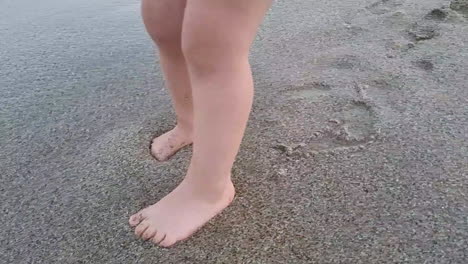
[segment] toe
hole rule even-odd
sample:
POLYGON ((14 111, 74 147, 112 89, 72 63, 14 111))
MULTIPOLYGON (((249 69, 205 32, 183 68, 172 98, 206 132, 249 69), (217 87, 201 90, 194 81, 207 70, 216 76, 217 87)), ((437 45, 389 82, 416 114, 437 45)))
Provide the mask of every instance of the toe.
POLYGON ((155 236, 153 237, 151 241, 155 244, 157 245, 165 239, 166 235, 164 232, 157 232, 155 236))
POLYGON ((143 211, 141 211, 133 215, 129 218, 129 224, 133 227, 137 226, 144 218, 143 211))
POLYGON ((142 239, 145 240, 149 240, 153 238, 156 234, 157 232, 156 228, 155 228, 151 226, 149 226, 144 232, 141 236, 142 239))
POLYGON ((151 153, 151 154, 156 160, 161 161, 166 161, 168 156, 166 153, 159 148, 157 149, 153 147, 152 146, 151 153))
POLYGON ((158 244, 162 247, 170 247, 174 245, 177 241, 176 239, 169 235, 164 236, 166 237, 158 244))
POLYGON ((147 230, 150 225, 148 221, 145 220, 141 222, 135 229, 135 235, 139 236, 137 237, 142 237, 142 234, 147 230))
POLYGON ((161 153, 156 153, 158 154, 153 155, 157 161, 158 161, 162 162, 167 160, 167 156, 165 154, 161 153))

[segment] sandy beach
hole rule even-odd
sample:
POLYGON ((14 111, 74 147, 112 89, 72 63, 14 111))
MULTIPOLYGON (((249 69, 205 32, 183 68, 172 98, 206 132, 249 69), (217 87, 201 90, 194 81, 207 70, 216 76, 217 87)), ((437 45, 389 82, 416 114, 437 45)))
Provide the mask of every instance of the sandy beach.
POLYGON ((163 197, 180 182, 185 173, 191 153, 191 148, 182 150, 168 162, 160 163, 151 158, 148 147, 153 137, 171 128, 174 123, 174 115, 153 48, 141 22, 138 1, 108 0, 48 0, 32 2, 0 0, 0 216, 0 263, 342 263, 468 263, 468 0, 329 0, 325 1, 299 0, 276 1, 259 32, 251 54, 251 62, 256 84, 256 95, 252 114, 233 174, 237 195, 232 205, 191 238, 171 249, 162 249, 136 239, 126 220, 131 214, 163 197))

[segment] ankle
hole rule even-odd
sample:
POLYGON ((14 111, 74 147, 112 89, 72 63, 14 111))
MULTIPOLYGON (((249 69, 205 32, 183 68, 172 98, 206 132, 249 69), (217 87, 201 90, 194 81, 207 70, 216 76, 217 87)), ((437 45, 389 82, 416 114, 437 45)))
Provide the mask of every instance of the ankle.
POLYGON ((187 122, 182 122, 178 121, 174 129, 178 131, 180 133, 186 137, 191 138, 192 138, 193 132, 193 126, 191 123, 187 122))
POLYGON ((223 199, 227 196, 231 196, 234 191, 234 187, 232 182, 230 178, 226 180, 221 180, 213 182, 214 181, 207 181, 203 179, 198 178, 187 175, 181 184, 186 186, 187 188, 191 189, 192 193, 198 197, 208 202, 217 202, 223 199))

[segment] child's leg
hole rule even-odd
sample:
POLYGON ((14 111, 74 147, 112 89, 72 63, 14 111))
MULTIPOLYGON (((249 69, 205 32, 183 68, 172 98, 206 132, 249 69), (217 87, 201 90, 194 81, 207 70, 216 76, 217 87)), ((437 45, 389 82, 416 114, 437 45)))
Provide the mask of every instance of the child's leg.
POLYGON ((159 52, 161 65, 164 73, 166 84, 170 91, 177 118, 177 126, 172 130, 154 139, 151 148, 151 152, 155 158, 162 161, 167 159, 181 148, 192 143, 193 121, 193 108, 190 82, 186 64, 181 47, 181 39, 184 11, 186 4, 186 0, 142 0, 142 14, 145 25, 148 32, 157 45, 159 52))
POLYGON ((254 38, 257 28, 270 4, 270 0, 212 0, 196 1, 188 0, 184 18, 182 40, 183 49, 189 70, 193 91, 195 111, 194 126, 194 150, 190 168, 184 181, 173 191, 157 203, 130 217, 130 225, 136 226, 135 233, 145 239, 150 239, 155 243, 165 246, 170 246, 179 241, 186 238, 226 207, 232 200, 234 193, 230 172, 243 135, 251 107, 253 92, 253 83, 248 58, 249 49, 254 38))

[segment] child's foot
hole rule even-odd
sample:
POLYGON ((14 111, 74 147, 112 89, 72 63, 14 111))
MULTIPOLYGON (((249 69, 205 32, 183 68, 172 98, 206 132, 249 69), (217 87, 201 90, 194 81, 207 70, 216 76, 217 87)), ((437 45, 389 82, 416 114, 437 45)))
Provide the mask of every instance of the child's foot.
POLYGON ((146 208, 134 215, 130 217, 129 222, 132 227, 135 227, 135 234, 144 240, 149 240, 158 245, 165 247, 169 247, 182 240, 186 239, 229 205, 234 198, 235 190, 231 181, 224 187, 211 190, 205 186, 201 187, 194 187, 195 184, 190 183, 184 180, 177 188, 157 203, 146 208))
POLYGON ((152 156, 159 161, 165 161, 173 155, 182 148, 192 143, 192 139, 190 133, 186 132, 177 126, 175 128, 158 137, 154 138, 150 147, 152 156))

